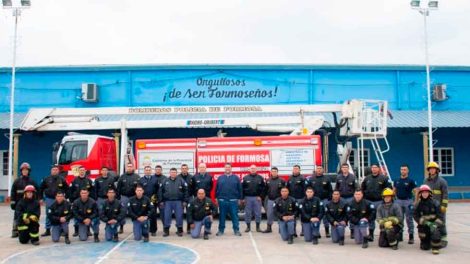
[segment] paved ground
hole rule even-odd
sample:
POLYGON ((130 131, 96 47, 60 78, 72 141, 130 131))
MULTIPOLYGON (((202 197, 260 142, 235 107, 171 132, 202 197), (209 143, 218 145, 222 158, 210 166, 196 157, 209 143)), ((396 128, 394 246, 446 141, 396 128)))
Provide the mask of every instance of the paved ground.
MULTIPOLYGON (((443 250, 440 255, 434 256, 429 252, 420 251, 418 244, 411 246, 405 243, 401 244, 398 251, 380 248, 375 243, 365 250, 348 239, 345 246, 341 247, 324 238, 320 240, 320 244, 316 246, 303 242, 302 238, 296 238, 294 245, 288 245, 281 241, 277 232, 271 234, 249 233, 243 233, 242 237, 234 237, 229 225, 225 235, 219 238, 214 236, 208 241, 190 239, 187 235, 182 238, 176 237, 173 229, 171 236, 167 238, 162 238, 160 229, 156 238, 151 238, 151 243, 145 244, 133 241, 130 231, 131 225, 126 226, 126 232, 121 238, 129 238, 121 243, 104 242, 97 244, 90 242, 78 242, 73 237, 71 245, 57 244, 52 243, 49 238, 41 240, 41 244, 38 248, 31 245, 20 245, 17 240, 10 238, 11 218, 11 210, 6 206, 0 206, 0 255, 1 263, 25 263, 33 260, 35 264, 44 263, 55 263, 60 261, 68 264, 77 263, 83 264, 90 263, 157 263, 309 263, 353 263, 375 263, 382 262, 387 264, 412 262, 431 263, 469 263, 470 255, 470 203, 452 203, 448 215, 449 247, 443 250)), ((217 222, 212 230, 216 230, 217 222)), ((241 224, 243 230, 245 224, 241 224)))

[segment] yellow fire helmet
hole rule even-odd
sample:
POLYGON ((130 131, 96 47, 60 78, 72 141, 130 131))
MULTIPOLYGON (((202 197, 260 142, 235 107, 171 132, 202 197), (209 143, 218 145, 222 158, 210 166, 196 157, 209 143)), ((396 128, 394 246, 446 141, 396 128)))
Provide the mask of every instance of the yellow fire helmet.
POLYGON ((394 196, 394 191, 390 188, 385 188, 382 193, 382 195, 383 197, 388 196, 394 196))
POLYGON ((429 162, 427 166, 428 171, 430 168, 434 168, 439 170, 440 168, 438 164, 439 163, 437 163, 433 161, 431 162, 429 162))

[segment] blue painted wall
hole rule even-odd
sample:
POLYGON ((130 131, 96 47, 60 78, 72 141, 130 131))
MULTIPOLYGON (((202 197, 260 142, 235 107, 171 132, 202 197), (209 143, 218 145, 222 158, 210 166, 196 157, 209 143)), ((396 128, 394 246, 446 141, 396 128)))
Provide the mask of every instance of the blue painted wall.
MULTIPOLYGON (((207 66, 137 67, 27 68, 18 70, 15 102, 17 111, 25 112, 32 107, 92 107, 137 106, 219 105, 236 104, 286 104, 339 103, 352 98, 363 98, 388 100, 392 109, 405 110, 420 110, 426 108, 425 72, 418 67, 391 67, 387 68, 373 67, 305 67, 228 66, 212 67, 207 66), (96 83, 99 87, 99 103, 84 103, 80 99, 81 83, 96 83)), ((434 104, 434 110, 470 110, 470 67, 441 68, 437 67, 432 72, 432 84, 443 83, 447 84, 449 100, 434 104)), ((8 69, 0 69, 0 112, 8 112, 9 100, 10 75, 8 69)))

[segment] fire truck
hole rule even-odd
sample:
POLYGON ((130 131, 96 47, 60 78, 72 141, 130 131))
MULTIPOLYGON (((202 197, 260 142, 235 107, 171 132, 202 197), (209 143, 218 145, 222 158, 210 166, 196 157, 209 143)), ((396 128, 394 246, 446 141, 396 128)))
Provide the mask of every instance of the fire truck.
MULTIPOLYGON (((340 163, 347 163, 353 140, 357 140, 357 147, 360 155, 366 141, 370 142, 378 161, 387 172, 387 167, 383 155, 389 148, 386 138, 387 130, 387 102, 378 100, 351 100, 342 104, 277 106, 277 105, 243 107, 239 106, 201 107, 137 108, 35 109, 31 109, 22 123, 22 130, 53 131, 66 131, 112 129, 120 129, 119 138, 93 134, 70 133, 54 146, 54 158, 69 182, 77 175, 77 166, 82 165, 88 170, 92 179, 98 176, 101 166, 106 166, 114 173, 122 173, 126 163, 134 163, 141 175, 145 165, 162 165, 165 174, 170 168, 188 164, 191 173, 196 173, 197 164, 202 162, 207 164, 208 171, 214 175, 214 181, 221 174, 225 163, 232 163, 234 173, 242 176, 246 174, 250 165, 256 165, 261 175, 267 177, 271 167, 276 166, 283 177, 290 175, 293 165, 301 165, 303 173, 311 174, 315 166, 322 164, 327 136, 313 135, 315 131, 326 125, 325 115, 330 114, 336 133, 346 139, 344 144, 339 144, 337 148, 340 163), (144 128, 221 128, 244 127, 261 131, 278 132, 280 136, 240 137, 224 137, 222 132, 216 137, 196 138, 158 139, 138 139, 131 142, 127 136, 127 129, 144 128)), ((364 168, 359 168, 358 178, 364 177, 364 168)))

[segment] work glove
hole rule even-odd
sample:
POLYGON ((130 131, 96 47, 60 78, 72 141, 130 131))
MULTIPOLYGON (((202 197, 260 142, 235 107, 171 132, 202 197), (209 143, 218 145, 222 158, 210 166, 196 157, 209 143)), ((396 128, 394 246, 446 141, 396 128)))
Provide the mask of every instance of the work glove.
POLYGON ((384 224, 384 228, 386 229, 390 229, 394 226, 393 225, 392 221, 386 221, 384 224))
POLYGON ((423 217, 420 217, 418 224, 420 225, 424 225, 426 221, 425 216, 421 216, 423 217))
POLYGON ((447 207, 443 206, 440 207, 441 213, 445 214, 447 210, 447 207))
POLYGON ((151 201, 153 204, 157 204, 157 197, 155 194, 151 196, 151 201))
POLYGON ((440 219, 436 219, 435 222, 438 226, 443 226, 444 224, 442 220, 440 219))
POLYGON ((15 201, 11 201, 10 206, 12 210, 15 210, 16 208, 16 202, 15 201))
POLYGON ((28 225, 30 223, 30 219, 28 218, 24 218, 23 221, 24 224, 28 225))
POLYGON ((382 226, 383 226, 386 221, 386 219, 382 219, 378 221, 379 225, 382 226))
POLYGON ((399 222, 398 218, 396 217, 389 217, 389 221, 391 221, 393 225, 397 225, 399 222))
POLYGON ((34 222, 38 222, 38 220, 39 220, 37 216, 33 215, 32 215, 28 217, 30 218, 29 219, 34 222))

